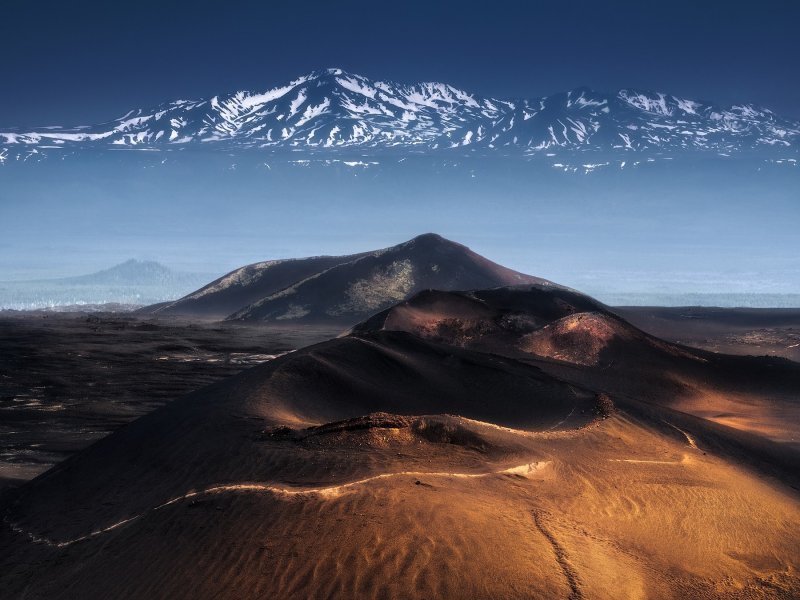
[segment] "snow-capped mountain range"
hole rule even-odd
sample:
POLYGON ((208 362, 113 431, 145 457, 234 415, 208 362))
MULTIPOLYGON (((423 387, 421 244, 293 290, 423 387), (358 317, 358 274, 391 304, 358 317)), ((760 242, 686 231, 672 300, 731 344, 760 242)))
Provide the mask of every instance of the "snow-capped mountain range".
POLYGON ((332 153, 347 149, 367 154, 394 150, 399 153, 458 152, 486 152, 536 156, 566 151, 669 155, 694 152, 722 155, 795 156, 800 146, 800 121, 782 118, 767 109, 749 105, 724 107, 665 94, 624 89, 608 95, 584 87, 539 99, 486 99, 443 83, 400 84, 373 80, 338 69, 327 69, 308 74, 265 92, 240 91, 201 100, 176 100, 151 109, 137 109, 116 120, 98 125, 67 128, 54 126, 33 130, 8 130, 0 132, 0 162, 38 158, 93 149, 135 149, 186 150, 191 148, 332 153))

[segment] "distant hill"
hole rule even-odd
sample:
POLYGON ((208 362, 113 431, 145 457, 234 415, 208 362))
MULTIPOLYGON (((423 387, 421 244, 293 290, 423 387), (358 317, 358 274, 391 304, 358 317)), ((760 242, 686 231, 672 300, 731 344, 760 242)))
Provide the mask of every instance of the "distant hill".
POLYGON ((187 274, 174 271, 155 261, 145 261, 131 259, 109 268, 90 274, 56 280, 65 284, 88 285, 111 284, 134 285, 155 285, 180 282, 195 278, 197 274, 187 274))
POLYGON ((154 261, 143 261, 131 259, 115 266, 90 274, 65 278, 23 281, 0 282, 0 309, 23 310, 57 309, 65 307, 88 307, 96 309, 105 305, 129 306, 134 307, 166 301, 181 296, 209 278, 208 274, 178 272, 154 261))
POLYGON ((240 268, 177 301, 145 310, 154 313, 224 318, 243 321, 306 322, 338 321, 344 324, 353 324, 424 289, 464 290, 530 283, 554 285, 542 279, 517 272, 497 264, 473 252, 466 247, 434 234, 426 234, 390 248, 341 257, 319 257, 263 262, 240 268))

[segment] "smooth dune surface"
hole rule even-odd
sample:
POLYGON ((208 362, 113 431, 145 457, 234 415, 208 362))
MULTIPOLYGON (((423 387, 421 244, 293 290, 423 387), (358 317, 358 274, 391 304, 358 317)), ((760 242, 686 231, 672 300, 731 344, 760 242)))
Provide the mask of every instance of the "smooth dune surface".
POLYGON ((347 335, 288 354, 175 401, 135 421, 35 479, 4 500, 0 553, 0 593, 5 597, 48 598, 432 598, 791 598, 800 595, 800 569, 797 423, 798 365, 785 360, 717 355, 665 342, 640 331, 585 295, 533 284, 472 292, 423 292, 363 322, 347 335))

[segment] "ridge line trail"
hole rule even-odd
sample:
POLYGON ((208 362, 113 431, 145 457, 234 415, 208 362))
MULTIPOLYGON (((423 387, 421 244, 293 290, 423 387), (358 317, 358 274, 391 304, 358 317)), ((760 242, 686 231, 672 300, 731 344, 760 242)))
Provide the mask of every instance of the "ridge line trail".
POLYGON ((699 449, 694 438, 688 433, 682 429, 666 421, 661 421, 665 424, 673 428, 681 433, 686 439, 690 447, 694 449, 699 449))
POLYGON ((55 548, 64 548, 79 542, 85 541, 112 531, 136 520, 151 512, 160 510, 183 501, 208 495, 216 495, 226 493, 271 493, 279 497, 309 496, 314 495, 327 499, 336 498, 346 491, 374 481, 396 477, 448 477, 464 479, 477 479, 497 475, 512 475, 526 478, 549 465, 552 461, 538 461, 499 470, 481 473, 433 472, 406 471, 383 473, 358 480, 332 486, 316 487, 299 487, 262 483, 236 483, 212 486, 201 490, 193 491, 172 498, 150 509, 79 537, 67 540, 57 541, 26 530, 6 517, 3 520, 11 530, 27 537, 31 542, 55 548))

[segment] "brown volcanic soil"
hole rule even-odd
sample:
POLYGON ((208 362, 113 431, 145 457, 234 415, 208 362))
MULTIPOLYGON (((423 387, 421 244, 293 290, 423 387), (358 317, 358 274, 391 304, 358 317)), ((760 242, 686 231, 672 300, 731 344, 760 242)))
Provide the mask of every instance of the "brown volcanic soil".
POLYGON ((790 598, 800 596, 800 461, 793 443, 745 422, 736 427, 686 412, 683 403, 694 397, 701 407, 714 408, 736 392, 761 401, 768 416, 787 409, 784 427, 795 435, 799 366, 783 360, 717 356, 657 340, 610 314, 603 306, 575 292, 532 287, 459 294, 424 294, 357 327, 355 333, 289 354, 197 391, 135 421, 7 496, 2 506, 5 527, 0 534, 0 596, 35 598, 354 598, 790 598))
POLYGON ((26 481, 130 421, 190 392, 285 352, 339 334, 339 329, 304 328, 300 331, 277 327, 182 322, 175 319, 142 319, 123 314, 47 313, 6 313, 0 314, 0 489, 26 481))
POLYGON ((556 377, 621 397, 632 398, 666 406, 775 441, 784 443, 794 451, 800 450, 800 365, 781 358, 754 358, 716 354, 666 342, 641 331, 590 298, 569 290, 550 290, 537 285, 470 292, 426 292, 381 313, 355 327, 355 331, 387 330, 406 331, 425 338, 512 357, 536 365, 556 377))

